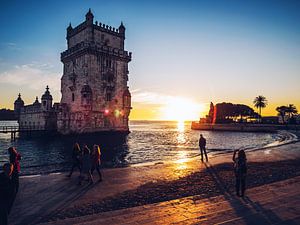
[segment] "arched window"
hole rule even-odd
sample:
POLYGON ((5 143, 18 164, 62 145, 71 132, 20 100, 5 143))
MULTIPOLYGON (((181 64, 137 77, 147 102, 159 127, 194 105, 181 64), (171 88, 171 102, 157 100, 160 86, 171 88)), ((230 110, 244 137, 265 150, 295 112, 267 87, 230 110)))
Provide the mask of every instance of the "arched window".
POLYGON ((111 101, 112 96, 110 92, 106 93, 106 101, 111 101))
POLYGON ((131 95, 128 89, 124 91, 123 96, 123 106, 126 107, 131 107, 131 95))
POLYGON ((92 91, 89 85, 85 84, 82 89, 81 92, 81 101, 82 105, 90 105, 92 102, 92 91))

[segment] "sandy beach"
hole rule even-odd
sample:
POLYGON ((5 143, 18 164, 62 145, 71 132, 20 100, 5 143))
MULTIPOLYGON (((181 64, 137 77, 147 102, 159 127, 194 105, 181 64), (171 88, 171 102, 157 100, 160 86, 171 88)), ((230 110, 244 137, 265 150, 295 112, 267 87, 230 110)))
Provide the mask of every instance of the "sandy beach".
MULTIPOLYGON (((38 176, 26 176, 20 178, 20 189, 10 217, 10 224, 34 224, 51 222, 56 223, 65 219, 79 217, 128 208, 179 199, 186 197, 195 196, 199 199, 218 196, 225 192, 234 193, 233 186, 234 178, 232 168, 231 153, 210 158, 208 163, 201 163, 199 157, 184 161, 168 162, 150 165, 111 169, 103 169, 103 182, 97 182, 91 186, 86 183, 80 186, 77 185, 78 173, 74 173, 73 178, 67 178, 65 173, 61 173, 38 176)), ((253 151, 247 153, 249 167, 247 189, 300 176, 300 141, 290 144, 253 151)), ((94 173, 95 181, 98 176, 94 173)))

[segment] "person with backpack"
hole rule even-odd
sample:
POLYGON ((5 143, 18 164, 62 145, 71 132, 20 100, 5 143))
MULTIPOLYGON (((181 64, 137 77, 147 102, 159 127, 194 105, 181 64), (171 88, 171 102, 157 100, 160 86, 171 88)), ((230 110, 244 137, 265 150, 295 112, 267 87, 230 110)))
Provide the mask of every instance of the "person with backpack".
POLYGON ((237 196, 242 197, 244 197, 246 186, 247 165, 247 161, 245 151, 243 150, 235 150, 233 154, 234 170, 236 181, 235 185, 236 191, 237 196), (237 152, 237 156, 236 158, 236 154, 237 152))
POLYGON ((83 149, 82 162, 82 167, 79 179, 79 183, 77 184, 81 185, 82 184, 82 180, 84 180, 85 176, 88 176, 88 180, 90 184, 93 184, 94 182, 93 177, 91 173, 92 160, 90 152, 90 150, 86 144, 83 149))

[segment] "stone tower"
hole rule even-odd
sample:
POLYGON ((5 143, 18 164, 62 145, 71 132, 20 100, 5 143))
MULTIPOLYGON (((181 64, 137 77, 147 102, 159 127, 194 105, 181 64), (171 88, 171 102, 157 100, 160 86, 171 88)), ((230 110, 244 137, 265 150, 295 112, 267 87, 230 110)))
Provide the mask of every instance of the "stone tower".
POLYGON ((61 81, 61 91, 62 95, 58 120, 58 131, 63 134, 74 133, 86 133, 102 131, 113 131, 128 132, 128 119, 131 108, 131 96, 127 85, 128 79, 128 64, 131 60, 131 54, 124 50, 125 30, 123 23, 116 29, 110 26, 96 22, 94 24, 94 17, 90 9, 85 17, 85 21, 73 28, 70 23, 67 29, 67 43, 68 49, 61 53, 61 60, 64 65, 63 74, 61 81))

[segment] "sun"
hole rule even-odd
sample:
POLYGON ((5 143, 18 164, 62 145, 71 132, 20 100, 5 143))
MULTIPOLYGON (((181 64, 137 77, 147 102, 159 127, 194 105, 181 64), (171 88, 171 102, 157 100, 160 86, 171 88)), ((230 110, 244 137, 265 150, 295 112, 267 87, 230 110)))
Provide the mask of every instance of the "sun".
POLYGON ((164 120, 182 121, 186 121, 199 120, 200 115, 203 115, 205 111, 205 107, 204 104, 202 104, 196 103, 191 100, 185 98, 179 97, 172 97, 167 101, 165 105, 161 107, 161 118, 164 120))

